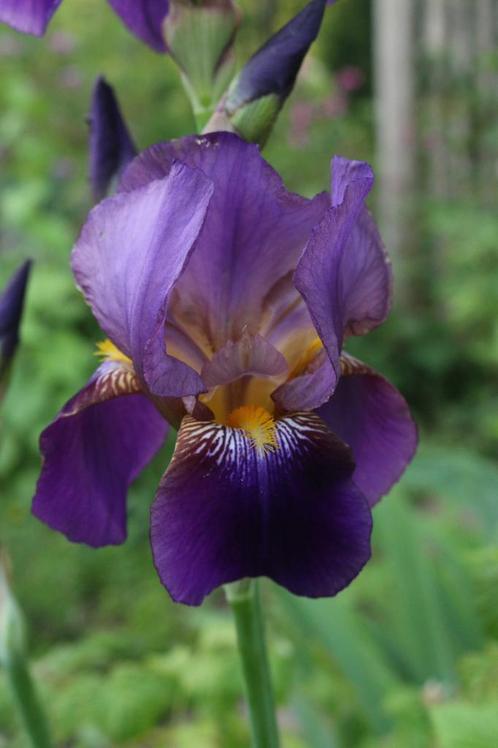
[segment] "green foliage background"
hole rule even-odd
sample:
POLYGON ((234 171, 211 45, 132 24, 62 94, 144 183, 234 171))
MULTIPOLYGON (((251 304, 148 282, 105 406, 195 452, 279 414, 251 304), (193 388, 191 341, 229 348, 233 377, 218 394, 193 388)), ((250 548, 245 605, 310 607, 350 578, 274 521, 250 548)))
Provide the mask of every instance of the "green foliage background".
MULTIPOLYGON (((173 446, 170 442, 131 489, 129 541, 123 548, 96 551, 73 545, 30 518, 30 501, 39 469, 37 435, 94 369, 93 349, 100 334, 72 280, 68 263, 70 249, 91 203, 87 181, 87 132, 85 118, 94 77, 103 72, 116 89, 131 129, 140 147, 193 131, 194 125, 172 61, 151 52, 128 34, 102 0, 69 0, 61 7, 43 41, 24 37, 4 28, 0 29, 0 286, 25 256, 36 260, 23 327, 23 341, 1 417, 0 470, 0 538, 13 557, 15 590, 30 623, 34 670, 51 715, 58 745, 97 748, 112 746, 241 747, 249 744, 231 619, 218 592, 201 610, 173 606, 154 575, 148 541, 148 508, 173 446)), ((497 396, 493 386, 498 360, 497 214, 473 194, 470 183, 459 199, 450 203, 417 194, 423 230, 413 282, 427 284, 417 308, 399 308, 381 330, 355 343, 354 352, 386 372, 411 401, 421 428, 421 450, 402 483, 375 509, 375 558, 353 586, 337 599, 312 602, 292 598, 268 583, 263 588, 285 748, 490 748, 498 743, 497 470, 493 460, 498 442, 497 396), (428 259, 434 242, 444 248, 445 268, 434 276, 428 259)), ((265 153, 292 189, 308 195, 327 186, 331 153, 374 161, 368 1, 349 0, 330 10, 317 44, 265 153), (339 75, 348 65, 361 68, 364 81, 357 92, 344 97, 339 75)), ((302 3, 292 0, 259 4, 248 1, 238 49, 241 60, 302 3)), ((0 672, 0 746, 22 748, 26 745, 0 672)))

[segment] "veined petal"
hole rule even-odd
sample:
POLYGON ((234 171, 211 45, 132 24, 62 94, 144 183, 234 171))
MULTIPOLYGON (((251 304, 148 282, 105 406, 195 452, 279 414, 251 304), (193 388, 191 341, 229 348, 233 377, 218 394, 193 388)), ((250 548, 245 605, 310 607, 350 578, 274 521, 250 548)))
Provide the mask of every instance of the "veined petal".
POLYGON ((210 388, 219 385, 227 384, 238 379, 243 376, 250 375, 258 377, 269 377, 283 374, 287 369, 287 364, 283 355, 261 336, 245 333, 237 342, 228 341, 226 345, 215 354, 211 360, 204 365, 201 375, 206 386, 210 388))
POLYGON ((373 184, 373 173, 368 164, 335 157, 333 164, 332 206, 320 224, 313 233, 296 270, 295 283, 307 303, 312 318, 331 360, 337 380, 340 375, 339 356, 345 334, 364 334, 382 322, 389 311, 391 287, 391 271, 390 264, 374 222, 365 206, 365 200, 373 184))
POLYGON ((71 541, 84 543, 96 547, 124 542, 126 538, 126 493, 129 485, 162 445, 168 429, 166 422, 146 397, 140 393, 140 383, 129 367, 105 363, 101 366, 86 386, 66 404, 57 417, 44 431, 40 438, 43 465, 33 503, 33 514, 52 528, 61 532, 71 541))
POLYGON ((324 404, 330 397, 335 385, 335 376, 331 363, 323 349, 318 354, 314 363, 307 371, 289 380, 276 389, 272 396, 273 400, 280 409, 287 412, 292 412, 298 410, 313 410, 324 404))
POLYGON ((212 133, 201 137, 195 136, 153 146, 133 161, 123 175, 120 188, 125 191, 132 190, 168 174, 175 159, 200 169, 214 183, 214 192, 200 236, 189 262, 177 285, 178 295, 182 299, 181 315, 201 320, 204 330, 215 351, 231 339, 238 339, 246 328, 251 335, 257 332, 264 298, 277 278, 294 269, 313 227, 319 222, 327 208, 328 198, 324 194, 308 200, 287 191, 278 175, 260 155, 258 148, 229 133, 212 133))
POLYGON ((418 440, 417 429, 406 402, 397 389, 379 374, 358 360, 344 354, 341 358, 342 376, 334 394, 328 403, 317 411, 331 429, 351 447, 356 464, 353 480, 373 506, 401 476, 415 454, 418 440))
POLYGON ((63 0, 2 0, 0 3, 0 22, 5 23, 22 32, 39 36, 43 35, 50 20, 60 4, 63 0))
POLYGON ((169 0, 108 0, 109 3, 132 33, 158 52, 166 52, 166 47, 162 27, 169 10, 169 0))
POLYGON ((72 254, 72 266, 75 277, 102 328, 122 352, 131 357, 139 377, 144 379, 156 394, 166 396, 184 396, 202 391, 203 385, 198 374, 189 366, 165 354, 164 327, 168 296, 187 260, 201 229, 212 192, 212 185, 200 171, 181 164, 174 164, 168 176, 131 193, 121 193, 104 201, 92 210, 72 254))
POLYGON ((173 460, 160 485, 152 510, 151 536, 155 564, 162 581, 175 601, 196 605, 217 586, 245 577, 267 576, 296 594, 314 597, 335 595, 358 574, 370 555, 371 516, 366 500, 350 479, 354 466, 349 449, 329 432, 322 420, 312 413, 298 413, 275 422, 277 448, 261 451, 256 449, 245 431, 209 422, 199 422, 187 416, 182 423, 173 460))

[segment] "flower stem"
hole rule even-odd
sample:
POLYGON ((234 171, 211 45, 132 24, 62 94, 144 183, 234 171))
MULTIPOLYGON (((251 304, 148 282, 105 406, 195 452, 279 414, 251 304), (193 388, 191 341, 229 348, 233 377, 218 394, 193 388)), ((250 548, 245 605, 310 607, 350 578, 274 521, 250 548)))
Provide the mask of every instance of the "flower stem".
POLYGON ((249 709, 252 735, 254 748, 279 748, 279 739, 265 637, 258 587, 256 581, 245 580, 225 586, 226 596, 234 614, 237 633, 238 647, 244 676, 246 693, 249 709))
POLYGON ((27 663, 23 657, 13 657, 5 667, 12 691, 25 729, 30 739, 33 748, 53 748, 45 715, 39 700, 27 663))

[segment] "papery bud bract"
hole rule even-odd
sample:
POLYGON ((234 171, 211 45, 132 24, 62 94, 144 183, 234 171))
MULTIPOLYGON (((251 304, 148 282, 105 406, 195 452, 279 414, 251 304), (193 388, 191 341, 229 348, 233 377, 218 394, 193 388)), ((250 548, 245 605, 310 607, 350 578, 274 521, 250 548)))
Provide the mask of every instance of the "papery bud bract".
POLYGON ((310 46, 317 36, 320 28, 327 0, 312 0, 306 7, 265 43, 249 60, 231 86, 224 105, 227 114, 233 127, 246 140, 263 144, 269 135, 279 111, 292 90, 302 62, 310 46))
POLYGON ((91 108, 89 119, 90 131, 89 144, 89 174, 92 190, 95 200, 99 200, 104 197, 113 178, 121 173, 126 166, 136 155, 137 150, 126 125, 113 89, 102 76, 96 80, 92 95, 91 108))
POLYGON ((228 84, 234 70, 234 60, 232 52, 233 43, 240 19, 240 14, 232 0, 171 0, 169 12, 164 27, 165 39, 171 55, 183 73, 185 86, 190 98, 197 118, 201 119, 204 114, 208 117, 228 84))
POLYGON ((0 295, 0 396, 2 392, 2 385, 6 378, 19 341, 19 328, 23 310, 25 293, 31 266, 31 261, 27 260, 14 274, 3 291, 0 295))

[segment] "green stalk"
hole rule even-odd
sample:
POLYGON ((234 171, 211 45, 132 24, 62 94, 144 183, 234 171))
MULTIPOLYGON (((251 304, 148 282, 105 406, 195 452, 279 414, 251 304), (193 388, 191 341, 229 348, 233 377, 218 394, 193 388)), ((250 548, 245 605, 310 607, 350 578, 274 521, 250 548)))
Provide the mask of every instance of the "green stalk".
POLYGON ((246 695, 248 703, 253 743, 254 748, 278 748, 279 740, 272 687, 258 587, 256 581, 246 580, 225 586, 226 596, 234 615, 236 627, 239 652, 244 676, 246 695))
POLYGON ((35 688, 27 663, 23 657, 12 657, 5 665, 5 670, 18 708, 18 712, 33 748, 53 748, 46 719, 35 688))
POLYGON ((18 711, 33 748, 53 748, 44 712, 36 692, 35 686, 31 677, 28 664, 26 635, 24 618, 11 589, 10 573, 11 569, 10 560, 5 550, 0 547, 0 666, 4 669, 15 700, 18 711))

